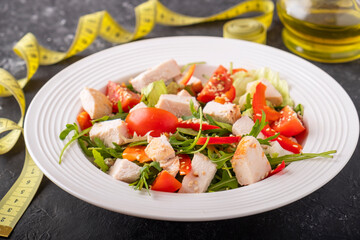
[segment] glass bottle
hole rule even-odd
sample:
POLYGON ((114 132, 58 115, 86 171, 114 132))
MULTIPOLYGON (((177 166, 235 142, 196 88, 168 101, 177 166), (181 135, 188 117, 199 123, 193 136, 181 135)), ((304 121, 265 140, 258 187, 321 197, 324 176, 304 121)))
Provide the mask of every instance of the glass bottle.
POLYGON ((360 0, 277 0, 277 9, 279 17, 285 27, 282 34, 283 40, 286 47, 295 53, 305 58, 316 61, 332 63, 345 62, 354 60, 360 58, 360 0))

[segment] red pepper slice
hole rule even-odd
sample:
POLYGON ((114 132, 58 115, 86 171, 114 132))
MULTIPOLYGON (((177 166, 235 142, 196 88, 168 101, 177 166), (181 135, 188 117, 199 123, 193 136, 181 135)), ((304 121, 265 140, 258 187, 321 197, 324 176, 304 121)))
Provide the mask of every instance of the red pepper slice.
POLYGON ((237 68, 232 70, 232 74, 234 74, 241 71, 248 72, 246 69, 242 68, 237 68))
POLYGON ((195 66, 197 65, 194 64, 192 65, 191 65, 188 71, 184 76, 180 82, 180 84, 186 85, 188 83, 192 76, 195 70, 195 66))
POLYGON ((275 169, 270 172, 268 176, 269 177, 276 174, 277 173, 281 171, 285 168, 285 163, 283 160, 282 163, 278 165, 275 169))
MULTIPOLYGON (((284 136, 280 134, 275 140, 280 144, 283 149, 284 147, 284 149, 294 153, 297 154, 301 152, 302 146, 299 144, 284 136)), ((278 133, 274 130, 268 125, 266 125, 262 130, 261 132, 267 137, 273 136, 274 135, 278 133)))
POLYGON ((234 86, 232 85, 230 89, 230 90, 223 94, 219 97, 215 97, 215 102, 222 103, 220 104, 225 104, 227 102, 231 102, 229 103, 233 102, 236 96, 236 90, 234 86))
MULTIPOLYGON (((236 143, 240 142, 241 138, 241 136, 231 136, 227 137, 210 137, 208 144, 208 145, 215 144, 227 144, 236 143)), ((206 142, 208 138, 206 137, 200 137, 196 144, 197 145, 204 145, 206 142)))
MULTIPOLYGON (((200 129, 200 123, 196 123, 189 121, 179 121, 178 126, 180 128, 190 128, 196 131, 199 131, 200 129)), ((215 129, 219 129, 220 127, 204 123, 202 125, 202 130, 208 130, 215 129)))
POLYGON ((256 90, 253 96, 253 102, 252 100, 254 116, 254 122, 257 118, 258 119, 260 120, 262 115, 262 111, 264 111, 266 115, 266 121, 275 121, 281 117, 281 114, 275 110, 266 105, 265 93, 266 87, 263 83, 259 82, 256 87, 256 90))
POLYGON ((192 167, 191 164, 191 160, 189 156, 190 155, 184 154, 180 154, 178 155, 180 163, 180 167, 179 171, 180 175, 186 175, 190 172, 192 167))

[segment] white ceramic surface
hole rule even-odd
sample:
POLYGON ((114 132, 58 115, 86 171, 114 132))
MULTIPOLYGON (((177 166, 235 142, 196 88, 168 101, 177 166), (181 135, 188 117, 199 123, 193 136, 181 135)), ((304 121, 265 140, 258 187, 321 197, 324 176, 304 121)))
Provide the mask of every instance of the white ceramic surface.
POLYGON ((347 163, 355 149, 359 133, 359 122, 356 110, 350 98, 340 85, 325 72, 308 62, 296 56, 274 48, 249 42, 212 37, 171 37, 139 41, 111 48, 92 55, 73 64, 53 77, 38 93, 31 103, 25 119, 25 141, 31 155, 36 163, 48 178, 64 190, 85 201, 116 212, 148 218, 181 221, 195 221, 225 219, 251 215, 280 207, 295 201, 318 189, 334 177, 347 163), (197 194, 180 194, 152 192, 150 197, 145 191, 135 191, 125 183, 113 179, 93 166, 83 154, 77 144, 73 144, 65 153, 62 164, 58 165, 58 155, 66 142, 59 139, 59 134, 66 124, 75 122, 81 107, 79 93, 84 86, 103 90, 109 80, 119 80, 124 81, 139 72, 170 58, 174 58, 181 64, 197 61, 206 61, 209 66, 227 65, 231 62, 237 67, 252 69, 266 66, 280 73, 282 78, 287 80, 291 88, 291 95, 296 102, 305 105, 305 123, 308 127, 309 134, 304 147, 304 152, 321 152, 335 149, 339 151, 333 159, 307 160, 290 164, 283 172, 255 184, 233 190, 213 193, 197 194))

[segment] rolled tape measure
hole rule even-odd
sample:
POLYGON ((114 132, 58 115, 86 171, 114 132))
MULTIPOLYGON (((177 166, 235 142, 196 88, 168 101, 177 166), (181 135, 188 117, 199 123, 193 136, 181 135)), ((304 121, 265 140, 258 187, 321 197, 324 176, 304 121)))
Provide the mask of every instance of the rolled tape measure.
MULTIPOLYGON (((0 68, 0 97, 14 96, 20 106, 21 116, 20 120, 16 123, 8 119, 0 118, 0 133, 10 132, 0 139, 0 154, 4 154, 11 150, 17 141, 21 134, 25 112, 25 101, 24 94, 22 90, 36 72, 40 65, 49 65, 57 63, 78 53, 84 50, 99 36, 109 42, 118 44, 125 43, 144 37, 152 31, 153 27, 157 24, 172 26, 183 26, 233 18, 249 12, 261 12, 262 14, 252 19, 264 27, 262 31, 256 30, 251 33, 246 33, 245 29, 253 29, 253 22, 232 23, 228 27, 224 27, 224 37, 252 40, 250 36, 255 36, 261 32, 262 35, 271 24, 273 16, 274 6, 273 2, 269 0, 250 0, 242 2, 220 13, 207 17, 196 17, 186 16, 172 11, 167 8, 156 0, 150 0, 135 7, 136 24, 134 32, 130 32, 117 23, 106 11, 102 11, 82 16, 79 20, 74 39, 69 49, 65 52, 59 52, 51 50, 40 45, 34 35, 30 33, 26 34, 14 47, 14 52, 26 62, 27 70, 27 77, 16 81, 10 73, 0 68)), ((18 179, 5 196, 0 202, 0 236, 4 237, 8 237, 34 196, 41 181, 43 175, 33 162, 29 154, 26 149, 25 164, 18 179)))

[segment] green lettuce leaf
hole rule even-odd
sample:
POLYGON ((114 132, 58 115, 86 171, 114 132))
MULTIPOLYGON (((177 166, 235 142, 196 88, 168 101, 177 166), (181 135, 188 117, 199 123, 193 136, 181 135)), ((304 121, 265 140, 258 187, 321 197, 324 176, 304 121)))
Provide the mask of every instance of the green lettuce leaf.
POLYGON ((246 88, 247 84, 255 80, 253 75, 246 72, 241 71, 232 75, 234 81, 233 82, 233 86, 235 87, 236 91, 236 97, 234 101, 236 103, 238 102, 240 97, 246 93, 246 88))
POLYGON ((270 69, 271 68, 261 68, 257 70, 256 69, 254 74, 256 79, 256 80, 260 80, 264 78, 266 79, 279 91, 283 98, 283 101, 282 106, 284 106, 288 105, 293 107, 294 103, 290 96, 288 83, 284 80, 280 79, 279 73, 270 69))
POLYGON ((165 81, 159 80, 152 83, 151 83, 146 87, 141 90, 142 97, 141 101, 145 103, 148 107, 154 107, 157 103, 159 99, 162 94, 167 94, 167 88, 164 82, 165 81))
POLYGON ((285 80, 280 79, 279 73, 270 69, 270 68, 265 67, 256 70, 252 70, 247 73, 245 72, 239 72, 233 75, 234 80, 233 84, 236 89, 236 97, 235 102, 238 102, 241 97, 242 99, 241 103, 245 104, 246 95, 244 94, 250 93, 252 97, 255 90, 255 88, 251 89, 247 92, 246 87, 248 83, 261 80, 262 79, 266 79, 279 91, 283 98, 283 102, 280 106, 284 106, 288 105, 293 107, 294 103, 290 96, 289 91, 289 86, 285 80))

